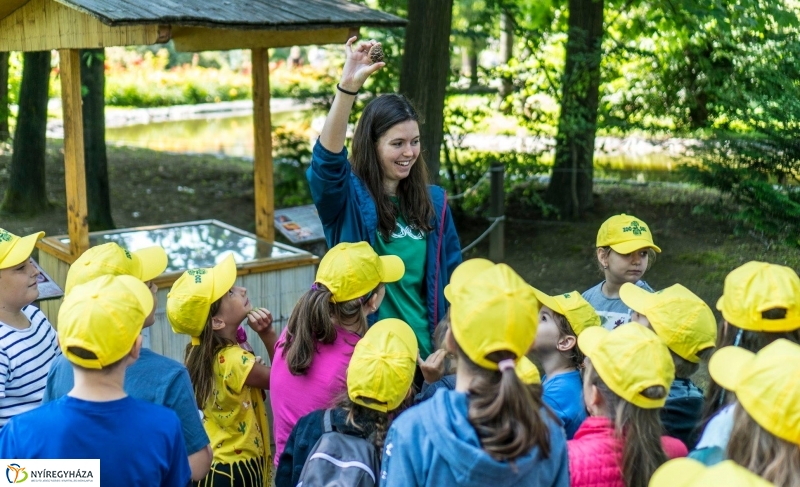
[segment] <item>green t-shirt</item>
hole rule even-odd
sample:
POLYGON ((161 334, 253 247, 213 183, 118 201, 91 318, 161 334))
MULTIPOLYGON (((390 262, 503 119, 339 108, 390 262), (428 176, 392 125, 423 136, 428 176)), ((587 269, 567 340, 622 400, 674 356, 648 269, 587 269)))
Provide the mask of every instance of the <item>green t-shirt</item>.
POLYGON ((374 249, 378 255, 395 255, 401 258, 405 266, 405 274, 400 281, 386 284, 386 294, 379 310, 379 318, 399 318, 406 322, 413 329, 418 341, 421 356, 424 360, 433 351, 428 323, 427 301, 423 292, 424 286, 427 245, 427 234, 423 231, 409 227, 402 216, 398 216, 395 227, 388 244, 378 232, 374 249))

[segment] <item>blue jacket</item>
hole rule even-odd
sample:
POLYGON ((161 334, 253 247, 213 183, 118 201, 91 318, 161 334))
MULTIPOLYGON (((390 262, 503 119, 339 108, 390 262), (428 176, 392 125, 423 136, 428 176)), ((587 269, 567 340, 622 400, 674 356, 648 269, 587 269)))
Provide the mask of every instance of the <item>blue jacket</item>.
POLYGON ((510 462, 498 462, 482 449, 477 434, 467 418, 468 410, 468 397, 464 392, 439 390, 431 399, 409 409, 403 413, 393 422, 385 441, 380 486, 384 487, 445 486, 475 487, 480 486, 505 487, 515 486, 526 487, 569 487, 567 443, 560 425, 543 412, 542 416, 549 426, 550 454, 545 459, 538 447, 534 447, 529 453, 510 462))
MULTIPOLYGON (((313 149, 311 166, 306 173, 313 199, 323 226, 328 246, 332 247, 342 242, 353 242, 366 241, 374 246, 378 230, 378 218, 375 203, 364 183, 352 172, 346 148, 339 153, 329 152, 318 140, 313 149)), ((432 335, 436 325, 445 315, 448 305, 444 297, 443 289, 448 283, 452 272, 462 261, 459 240, 447 202, 444 188, 429 185, 435 216, 431 226, 435 229, 428 234, 427 245, 425 285, 427 300, 429 329, 432 335)))

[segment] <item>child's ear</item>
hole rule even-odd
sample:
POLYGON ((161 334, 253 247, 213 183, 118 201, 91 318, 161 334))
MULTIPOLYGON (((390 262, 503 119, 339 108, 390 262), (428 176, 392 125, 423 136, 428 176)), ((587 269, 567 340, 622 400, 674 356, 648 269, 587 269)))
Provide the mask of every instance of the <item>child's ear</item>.
POLYGON ((143 339, 142 335, 139 335, 136 339, 132 348, 130 352, 130 357, 136 360, 138 359, 140 355, 140 351, 142 347, 143 339))
POLYGON ((215 331, 223 329, 226 325, 226 323, 220 318, 216 316, 213 316, 211 320, 212 329, 215 331))
POLYGON ((597 259, 604 268, 608 267, 608 255, 609 251, 602 247, 598 247, 596 250, 597 259))
POLYGON ((448 328, 445 335, 444 343, 445 349, 448 353, 455 354, 456 352, 456 343, 451 328, 448 328))
POLYGON ((563 352, 568 351, 574 348, 577 344, 577 338, 572 335, 565 335, 559 339, 556 346, 559 351, 563 352))
POLYGON ((586 408, 590 416, 597 416, 600 407, 602 402, 602 397, 600 394, 596 385, 590 385, 586 390, 585 388, 584 400, 586 408))

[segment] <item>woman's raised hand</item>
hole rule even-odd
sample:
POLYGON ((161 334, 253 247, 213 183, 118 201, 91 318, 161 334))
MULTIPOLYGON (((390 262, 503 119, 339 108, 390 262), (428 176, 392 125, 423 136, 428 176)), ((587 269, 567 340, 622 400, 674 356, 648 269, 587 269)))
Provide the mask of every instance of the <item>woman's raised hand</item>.
POLYGON ((345 45, 346 55, 346 60, 343 69, 341 80, 339 84, 342 89, 355 92, 359 90, 370 75, 385 66, 385 62, 380 62, 372 64, 369 54, 370 49, 378 42, 372 40, 362 43, 354 48, 353 45, 357 38, 357 36, 349 38, 345 45))

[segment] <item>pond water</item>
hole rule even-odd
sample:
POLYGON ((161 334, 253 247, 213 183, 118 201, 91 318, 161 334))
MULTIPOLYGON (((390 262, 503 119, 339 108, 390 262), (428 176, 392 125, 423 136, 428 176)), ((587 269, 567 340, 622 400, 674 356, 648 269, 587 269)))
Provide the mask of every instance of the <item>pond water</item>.
MULTIPOLYGON (((111 144, 145 148, 162 151, 188 153, 208 153, 234 157, 253 158, 254 149, 252 116, 235 116, 203 119, 163 122, 106 129, 107 141, 111 144)), ((639 182, 658 181, 682 181, 682 175, 674 169, 689 159, 673 155, 668 151, 642 152, 625 153, 624 147, 611 154, 599 152, 595 155, 595 178, 634 180, 639 182)), ((296 111, 276 113, 272 115, 273 129, 289 124, 300 125, 310 123, 310 112, 296 111)), ((487 137, 489 144, 499 136, 487 137)), ((552 160, 552 156, 545 156, 545 161, 552 160)))

